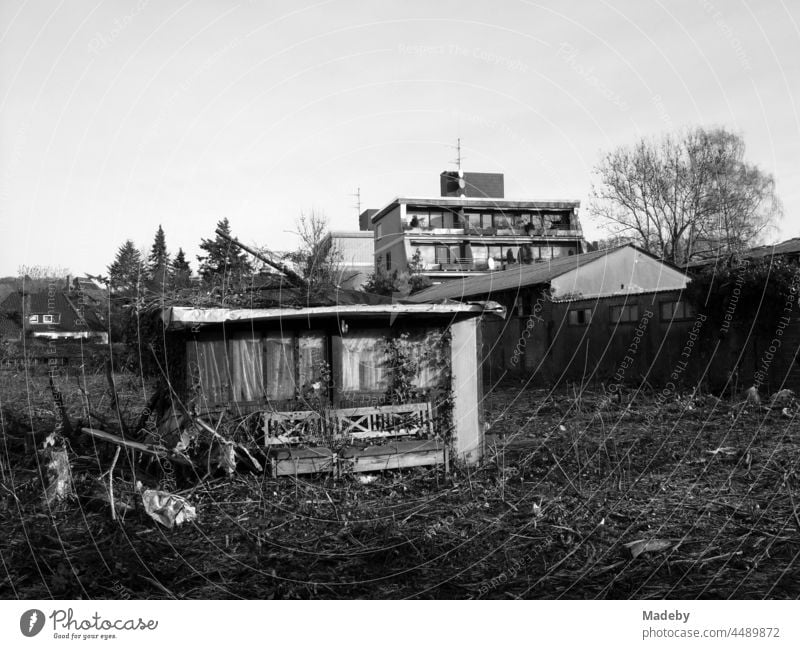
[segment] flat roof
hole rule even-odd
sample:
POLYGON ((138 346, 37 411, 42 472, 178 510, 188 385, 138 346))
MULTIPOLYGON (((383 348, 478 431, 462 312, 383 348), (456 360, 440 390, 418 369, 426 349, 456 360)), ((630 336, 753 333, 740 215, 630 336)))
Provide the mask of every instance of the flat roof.
POLYGON ((370 218, 373 223, 396 205, 405 204, 434 207, 480 207, 504 209, 525 209, 530 210, 553 209, 574 209, 580 207, 580 201, 555 199, 541 200, 518 200, 501 198, 439 197, 409 197, 397 196, 370 218))
POLYGON ((304 319, 315 317, 369 316, 434 315, 472 314, 476 316, 487 313, 504 317, 505 310, 503 306, 495 302, 461 303, 454 302, 446 304, 404 304, 352 305, 294 308, 235 309, 218 308, 166 307, 161 313, 161 317, 168 330, 180 330, 204 324, 218 324, 249 321, 277 321, 291 319, 304 319))

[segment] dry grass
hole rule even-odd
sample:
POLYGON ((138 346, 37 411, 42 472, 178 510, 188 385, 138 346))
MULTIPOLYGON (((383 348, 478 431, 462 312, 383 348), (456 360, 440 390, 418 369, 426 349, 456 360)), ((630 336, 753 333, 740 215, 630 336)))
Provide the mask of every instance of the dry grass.
MULTIPOLYGON (((175 488, 197 506, 198 521, 170 531, 159 527, 138 507, 112 521, 98 476, 109 467, 111 455, 75 447, 74 471, 78 500, 49 511, 43 508, 35 458, 25 455, 15 441, 21 424, 4 419, 5 448, 0 503, 5 533, 0 541, 0 594, 5 597, 177 598, 499 598, 787 598, 800 596, 800 519, 796 505, 800 456, 797 421, 770 410, 742 411, 741 406, 709 397, 695 402, 672 400, 658 407, 653 395, 631 394, 620 404, 610 404, 600 395, 565 390, 552 394, 508 384, 488 395, 487 414, 492 426, 486 462, 478 469, 458 469, 448 477, 433 469, 387 472, 368 485, 354 478, 336 482, 324 476, 306 480, 243 475, 200 483, 177 474, 175 488), (658 539, 669 541, 668 549, 632 557, 625 543, 658 539)), ((55 422, 47 388, 25 383, 13 405, 24 408, 20 417, 52 428, 55 422)), ((114 494, 135 506, 129 463, 120 458, 114 494)), ((124 396, 133 417, 142 403, 141 390, 131 378, 124 396)), ((109 401, 101 380, 90 395, 99 412, 109 401)), ((137 467, 145 481, 164 477, 137 467)), ((8 414, 10 400, 3 384, 3 412, 8 414)), ((82 395, 65 389, 65 402, 82 395)))

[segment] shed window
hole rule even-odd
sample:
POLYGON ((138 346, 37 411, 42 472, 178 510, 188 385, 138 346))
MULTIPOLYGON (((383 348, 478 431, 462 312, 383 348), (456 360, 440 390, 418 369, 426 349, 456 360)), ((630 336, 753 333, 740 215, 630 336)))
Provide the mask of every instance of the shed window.
POLYGON ((295 394, 295 375, 294 371, 295 361, 294 336, 286 333, 267 333, 265 340, 265 369, 266 395, 269 400, 279 400, 292 399, 295 394))
POLYGON ((695 316, 695 312, 692 305, 682 300, 676 300, 678 301, 661 302, 660 307, 662 320, 674 320, 689 319, 695 316))
POLYGON ((238 334, 228 341, 231 364, 231 392, 233 401, 250 401, 262 398, 264 393, 264 383, 261 340, 260 335, 246 334, 238 334))
POLYGON ((29 316, 29 323, 32 324, 38 324, 39 320, 39 316, 37 315, 33 315, 29 316))
POLYGON ((298 372, 300 385, 306 387, 315 382, 320 380, 324 364, 327 358, 326 351, 326 339, 324 333, 320 331, 304 333, 299 336, 298 346, 299 354, 299 363, 298 372))
POLYGON ((611 323, 626 323, 635 322, 639 319, 638 309, 638 305, 634 304, 635 305, 618 305, 610 307, 611 323))
POLYGON ((346 392, 384 392, 387 386, 387 374, 385 364, 385 349, 383 339, 379 332, 368 330, 351 334, 342 338, 342 390, 346 392))
POLYGON ((592 310, 588 308, 584 308, 582 309, 571 309, 568 313, 568 320, 570 325, 588 325, 591 320, 592 310))

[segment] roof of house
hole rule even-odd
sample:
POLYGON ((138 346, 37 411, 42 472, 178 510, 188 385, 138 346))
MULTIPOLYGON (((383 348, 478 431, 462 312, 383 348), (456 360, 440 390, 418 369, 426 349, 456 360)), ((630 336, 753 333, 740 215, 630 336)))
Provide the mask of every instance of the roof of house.
MULTIPOLYGON (((739 255, 740 258, 753 260, 758 259, 764 259, 770 257, 788 255, 800 255, 800 238, 792 238, 775 244, 755 247, 744 252, 739 255)), ((728 259, 730 255, 726 253, 688 262, 686 268, 698 268, 714 264, 718 262, 728 259)))
POLYGON ((408 299, 413 302, 434 302, 445 299, 456 299, 481 295, 488 295, 527 286, 531 286, 548 283, 554 279, 585 264, 605 256, 611 252, 627 246, 637 248, 631 244, 549 260, 528 265, 518 265, 508 270, 491 272, 486 274, 449 280, 414 294, 408 299))
POLYGON ((7 315, 0 312, 0 338, 6 337, 7 338, 17 338, 21 333, 21 329, 20 325, 7 315))
POLYGON ((455 197, 408 197, 398 196, 370 217, 373 224, 387 212, 391 210, 397 204, 412 204, 417 206, 438 207, 470 207, 502 209, 538 210, 555 209, 562 210, 579 208, 580 200, 520 200, 493 198, 455 197))
POLYGON ((506 311, 503 306, 493 302, 480 303, 416 304, 401 303, 370 305, 341 305, 292 309, 288 308, 246 309, 173 307, 165 308, 161 313, 161 318, 169 330, 176 330, 189 328, 203 324, 217 324, 246 321, 273 321, 331 317, 376 317, 387 316, 394 317, 406 315, 416 316, 437 315, 451 317, 458 314, 474 314, 493 313, 502 317, 506 311))
MULTIPOLYGON (((59 323, 42 323, 29 325, 35 330, 39 329, 46 329, 52 331, 80 331, 88 329, 94 331, 100 331, 105 329, 102 321, 92 309, 75 302, 62 290, 52 291, 43 290, 23 295, 19 290, 10 294, 0 305, 0 311, 7 314, 12 312, 23 313, 27 316, 37 314, 60 314, 59 323), (85 325, 79 322, 82 315, 85 325)), ((74 295, 75 299, 79 299, 79 295, 74 295)))

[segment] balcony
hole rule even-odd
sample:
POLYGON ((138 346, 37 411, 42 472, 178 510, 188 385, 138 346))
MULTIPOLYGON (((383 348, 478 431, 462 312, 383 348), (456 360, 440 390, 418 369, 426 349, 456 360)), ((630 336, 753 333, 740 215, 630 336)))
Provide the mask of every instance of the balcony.
MULTIPOLYGON (((445 262, 425 265, 424 271, 474 272, 488 272, 488 262, 485 260, 477 260, 466 258, 456 258, 448 262, 445 262)), ((501 262, 496 261, 495 269, 500 269, 502 266, 501 262)))
POLYGON ((432 228, 412 227, 405 225, 403 230, 406 234, 421 238, 449 236, 470 237, 511 237, 528 239, 571 238, 579 238, 583 236, 582 229, 571 229, 566 226, 559 226, 548 229, 534 229, 527 232, 521 229, 513 228, 477 228, 473 227, 451 228, 432 228))

